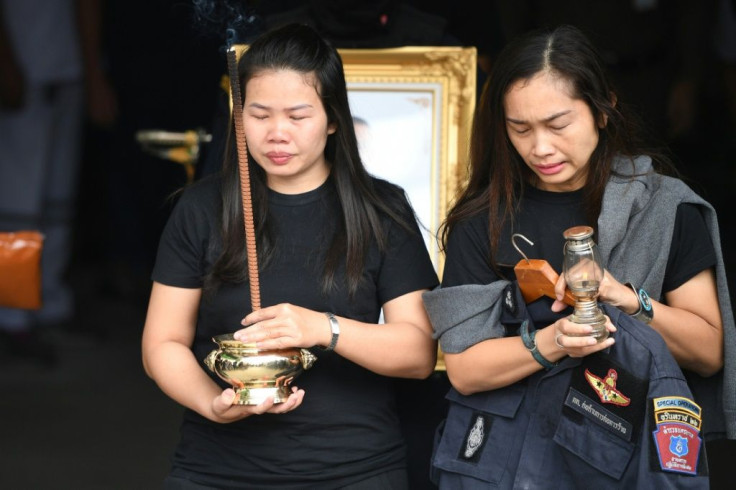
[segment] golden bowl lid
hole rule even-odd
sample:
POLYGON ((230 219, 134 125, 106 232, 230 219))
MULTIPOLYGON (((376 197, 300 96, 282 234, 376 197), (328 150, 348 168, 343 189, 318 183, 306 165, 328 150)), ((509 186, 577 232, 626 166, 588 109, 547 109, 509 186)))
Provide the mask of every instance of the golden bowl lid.
POLYGON ((216 343, 222 348, 249 349, 258 350, 255 342, 244 342, 234 339, 233 333, 226 333, 213 337, 212 340, 216 343))

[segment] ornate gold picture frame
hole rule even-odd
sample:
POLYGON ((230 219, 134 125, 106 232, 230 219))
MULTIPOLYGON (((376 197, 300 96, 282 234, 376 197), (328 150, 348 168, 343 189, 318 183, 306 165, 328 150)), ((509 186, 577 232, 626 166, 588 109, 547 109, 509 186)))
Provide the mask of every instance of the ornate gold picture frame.
MULTIPOLYGON (((442 274, 444 259, 437 241, 437 231, 452 202, 465 180, 469 139, 476 98, 477 52, 475 47, 405 47, 379 50, 340 50, 348 86, 349 97, 362 157, 369 172, 404 187, 424 229, 427 245, 438 275, 442 274)), ((439 350, 436 370, 445 370, 443 353, 439 350)))

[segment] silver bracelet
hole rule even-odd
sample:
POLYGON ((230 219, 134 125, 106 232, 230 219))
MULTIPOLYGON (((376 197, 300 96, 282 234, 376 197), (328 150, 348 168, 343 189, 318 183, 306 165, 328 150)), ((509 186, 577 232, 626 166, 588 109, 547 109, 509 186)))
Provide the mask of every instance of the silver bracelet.
POLYGON ((330 343, 328 347, 322 347, 322 350, 327 351, 333 351, 336 346, 339 337, 340 331, 339 324, 334 314, 330 312, 323 313, 326 315, 329 321, 332 335, 330 343))

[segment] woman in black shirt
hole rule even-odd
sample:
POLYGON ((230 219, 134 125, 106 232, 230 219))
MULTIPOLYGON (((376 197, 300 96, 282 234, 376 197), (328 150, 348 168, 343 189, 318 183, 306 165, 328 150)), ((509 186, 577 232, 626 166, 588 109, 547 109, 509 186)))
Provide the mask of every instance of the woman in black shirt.
MULTIPOLYGON (((564 231, 578 225, 593 227, 605 270, 600 283, 598 300, 634 325, 666 345, 662 350, 654 343, 647 348, 675 361, 687 374, 696 403, 703 404, 702 426, 709 436, 736 436, 733 356, 734 326, 714 209, 678 179, 667 175, 668 163, 664 156, 643 150, 630 119, 605 75, 604 63, 588 39, 572 25, 533 32, 510 43, 495 61, 477 108, 472 133, 468 184, 451 209, 441 232, 446 255, 441 288, 425 294, 425 302, 442 349, 450 383, 450 410, 433 464, 442 488, 517 488, 537 485, 515 455, 536 463, 537 477, 546 478, 549 486, 569 485, 584 466, 600 479, 585 482, 589 486, 620 486, 625 468, 646 471, 704 475, 696 465, 699 445, 693 441, 688 461, 686 444, 673 437, 671 447, 658 446, 662 460, 675 461, 671 467, 657 469, 658 461, 639 465, 610 457, 623 472, 614 476, 604 468, 594 468, 584 455, 610 447, 631 448, 646 426, 631 424, 625 440, 606 430, 631 416, 640 421, 652 413, 651 403, 625 409, 628 403, 608 397, 616 388, 645 400, 647 378, 628 385, 634 371, 612 363, 618 348, 616 328, 606 315, 607 338, 599 340, 588 325, 570 321, 571 310, 562 300, 566 285, 562 273, 555 285, 555 298, 543 297, 520 306, 514 266, 524 258, 514 246, 513 235, 521 234, 533 243, 517 242, 527 258, 547 260, 557 272, 562 272, 564 231), (574 400, 581 386, 591 392, 580 413, 557 404, 552 411, 539 412, 535 406, 555 398, 542 390, 565 375, 574 400), (580 443, 575 460, 560 442, 569 436, 580 443), (577 365, 596 371, 600 384, 578 375, 577 365), (582 423, 587 415, 606 427, 598 434, 582 423), (525 433, 539 438, 534 445, 522 447, 525 433), (497 435, 511 424, 515 439, 497 435), (600 372, 591 366, 598 361, 610 369, 600 372), (586 436, 594 442, 599 434, 602 442, 585 447, 586 436), (524 322, 514 316, 524 310, 524 322)), ((699 410, 686 434, 698 440, 702 428, 699 410)), ((651 441, 658 422, 651 421, 652 434, 640 441, 651 441)), ((650 357, 640 356, 638 368, 645 367, 650 357)), ((659 423, 677 415, 666 413, 659 423)))
POLYGON ((436 345, 420 294, 439 283, 412 210, 401 188, 368 175, 359 158, 341 61, 337 51, 308 26, 289 25, 263 35, 249 46, 238 65, 243 104, 243 125, 250 164, 262 307, 251 312, 239 177, 233 142, 221 174, 204 178, 183 192, 162 235, 153 277, 154 283, 143 338, 143 360, 147 372, 169 396, 187 408, 166 488, 407 488, 405 448, 399 425, 392 377, 426 378, 436 363, 436 345), (258 405, 234 405, 235 392, 202 366, 204 357, 215 347, 210 338, 229 332, 264 349, 297 347, 310 349, 319 359, 300 376, 288 399, 276 405, 271 397, 258 405), (386 322, 378 324, 382 311, 386 322))

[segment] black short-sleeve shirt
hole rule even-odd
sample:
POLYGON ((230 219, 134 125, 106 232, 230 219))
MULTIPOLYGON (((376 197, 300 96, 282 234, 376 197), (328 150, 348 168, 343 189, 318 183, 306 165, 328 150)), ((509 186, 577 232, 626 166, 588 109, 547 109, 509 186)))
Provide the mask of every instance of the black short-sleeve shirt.
MULTIPOLYGON (((300 375, 294 383, 306 391, 303 405, 288 414, 254 416, 232 424, 215 424, 187 410, 173 461, 173 475, 185 476, 219 488, 334 488, 392 468, 404 467, 405 450, 397 417, 392 380, 362 368, 334 353, 311 349, 319 357, 313 367, 300 375)), ((439 281, 408 202, 397 210, 414 228, 410 232, 385 216, 381 219, 388 235, 388 249, 382 254, 376 243, 370 243, 358 292, 350 298, 347 291, 344 266, 337 268, 337 288, 324 295, 321 281, 327 249, 341 215, 336 191, 330 179, 322 187, 300 195, 285 195, 270 191, 268 207, 275 233, 276 253, 259 275, 262 307, 287 302, 318 311, 331 311, 337 315, 377 324, 383 303, 412 291, 434 288, 439 281)), ((152 280, 175 287, 198 288, 220 252, 219 225, 219 180, 209 176, 188 189, 179 200, 162 235, 152 280)), ((225 284, 210 301, 200 304, 193 350, 199 362, 215 347, 211 337, 240 329, 240 321, 250 310, 250 294, 246 284, 225 284)), ((389 184, 375 179, 377 190, 387 192, 389 184)), ((222 387, 227 385, 210 373, 222 387)))
MULTIPOLYGON (((563 231, 569 227, 588 224, 582 210, 582 191, 559 193, 527 187, 512 229, 508 223, 500 236, 497 262, 503 275, 509 280, 515 280, 513 268, 523 256, 512 246, 511 233, 520 233, 533 242, 533 246, 521 239, 516 238, 516 244, 527 257, 547 260, 558 273, 562 270, 564 238, 563 231)), ((716 262, 715 251, 704 219, 695 205, 684 203, 678 206, 672 240, 663 286, 663 292, 672 291, 700 272, 714 266, 716 262)), ((487 213, 480 213, 472 218, 457 225, 449 238, 443 274, 443 287, 465 284, 487 284, 499 279, 489 266, 490 244, 487 213)))

